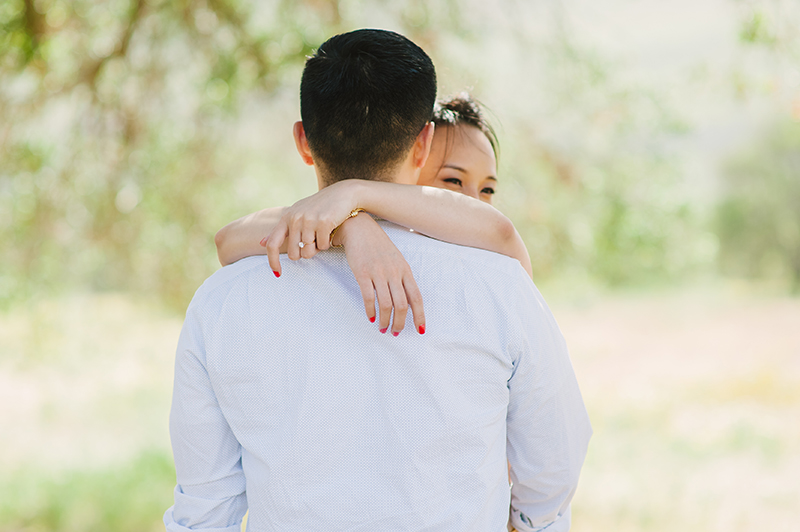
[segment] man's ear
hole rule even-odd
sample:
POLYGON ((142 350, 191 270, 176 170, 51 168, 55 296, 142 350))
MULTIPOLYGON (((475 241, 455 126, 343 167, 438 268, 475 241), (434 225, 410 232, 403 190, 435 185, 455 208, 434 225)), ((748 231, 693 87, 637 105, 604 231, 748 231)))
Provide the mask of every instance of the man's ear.
POLYGON ((424 166, 430 153, 435 127, 433 122, 429 122, 422 130, 419 134, 415 142, 413 150, 413 159, 415 168, 419 169, 424 166))
POLYGON ((302 121, 298 121, 294 123, 293 130, 293 135, 297 150, 305 164, 311 166, 315 165, 309 148, 302 121))

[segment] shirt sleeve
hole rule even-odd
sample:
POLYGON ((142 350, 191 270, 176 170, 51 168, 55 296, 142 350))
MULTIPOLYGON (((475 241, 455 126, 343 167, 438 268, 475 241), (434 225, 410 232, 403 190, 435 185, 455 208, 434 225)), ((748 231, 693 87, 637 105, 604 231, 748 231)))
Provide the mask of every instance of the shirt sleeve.
POLYGON ((239 532, 243 517, 247 509, 241 447, 221 411, 206 368, 206 357, 200 321, 196 312, 191 305, 179 339, 176 357, 174 385, 170 422, 170 432, 177 477, 174 504, 163 516, 167 532, 182 532, 190 530, 201 530, 209 532, 239 532))
POLYGON ((518 532, 546 531, 551 532, 569 531, 570 525, 570 504, 574 495, 592 431, 563 337, 553 317, 536 288, 520 297, 521 306, 518 312, 519 341, 512 376, 509 380, 509 405, 507 417, 507 450, 512 480, 510 520, 518 532))

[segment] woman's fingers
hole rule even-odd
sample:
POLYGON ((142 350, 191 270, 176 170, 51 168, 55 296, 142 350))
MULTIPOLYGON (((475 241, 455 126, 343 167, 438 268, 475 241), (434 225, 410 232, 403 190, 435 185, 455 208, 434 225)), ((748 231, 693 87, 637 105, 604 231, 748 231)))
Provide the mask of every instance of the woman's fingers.
POLYGON ((379 312, 379 329, 381 333, 386 333, 389 328, 392 312, 392 299, 388 284, 384 282, 382 283, 379 282, 374 284, 378 302, 379 312))
POLYGON ((412 273, 409 271, 403 279, 403 285, 405 289, 405 294, 412 312, 415 329, 419 334, 425 334, 425 318, 423 301, 421 293, 416 282, 413 277, 412 273))
POLYGON ((294 261, 301 259, 301 249, 299 245, 301 241, 301 227, 295 223, 291 223, 288 228, 287 247, 287 254, 288 258, 294 261))
POLYGON ((323 225, 317 230, 316 235, 316 246, 318 250, 326 250, 330 248, 330 234, 333 229, 327 230, 327 226, 323 225))
POLYGON ((276 277, 280 277, 281 273, 280 256, 280 249, 288 234, 288 229, 285 223, 280 221, 267 238, 265 246, 267 251, 268 261, 276 277))
POLYGON ((392 326, 392 335, 397 336, 404 329, 408 308, 408 302, 406 296, 404 287, 401 279, 393 279, 389 284, 389 289, 391 294, 393 307, 394 307, 394 314, 392 326))
POLYGON ((376 321, 375 298, 375 289, 371 279, 364 277, 356 279, 360 289, 364 303, 366 314, 370 322, 373 323, 376 321))
POLYGON ((412 311, 415 330, 420 334, 425 334, 425 317, 422 297, 417 285, 410 271, 403 277, 398 276, 389 281, 380 275, 373 276, 366 274, 356 278, 361 292, 367 317, 373 323, 377 320, 380 331, 384 333, 390 331, 396 337, 404 328, 408 310, 412 311), (376 298, 378 305, 378 311, 376 314, 376 298))
POLYGON ((303 228, 301 235, 301 239, 298 245, 300 252, 300 257, 306 259, 312 258, 318 251, 315 238, 316 234, 313 228, 303 228))

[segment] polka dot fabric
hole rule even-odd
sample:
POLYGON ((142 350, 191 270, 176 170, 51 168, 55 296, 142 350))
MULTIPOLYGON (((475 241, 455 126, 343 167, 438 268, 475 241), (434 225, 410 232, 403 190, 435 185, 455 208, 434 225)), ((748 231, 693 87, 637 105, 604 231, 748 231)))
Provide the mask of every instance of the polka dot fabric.
POLYGON ((361 296, 342 250, 331 250, 299 263, 282 259, 283 276, 275 278, 264 256, 244 259, 215 273, 198 291, 189 308, 178 346, 170 428, 177 472, 174 506, 163 516, 167 530, 237 531, 247 509, 249 531, 505 531, 509 518, 518 531, 569 529, 569 508, 591 431, 562 336, 546 304, 517 261, 484 251, 442 243, 383 222, 383 226, 410 264, 425 300, 426 334, 415 333, 411 316, 399 337, 383 334, 365 316, 361 296), (507 458, 512 464, 513 489, 508 487, 507 458))

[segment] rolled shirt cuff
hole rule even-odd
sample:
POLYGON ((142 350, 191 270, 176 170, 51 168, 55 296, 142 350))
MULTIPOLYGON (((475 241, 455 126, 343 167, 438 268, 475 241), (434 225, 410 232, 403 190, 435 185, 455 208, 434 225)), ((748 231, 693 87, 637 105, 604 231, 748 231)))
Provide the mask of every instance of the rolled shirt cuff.
POLYGON ((167 532, 191 532, 197 530, 201 530, 204 532, 241 532, 241 521, 237 524, 222 528, 214 528, 192 529, 183 526, 175 522, 173 515, 173 507, 171 507, 164 513, 163 520, 167 532))
POLYGON ((557 516, 555 520, 542 526, 537 526, 524 514, 516 510, 512 509, 510 517, 510 524, 516 532, 569 532, 571 524, 571 507, 567 506, 567 510, 557 516))

